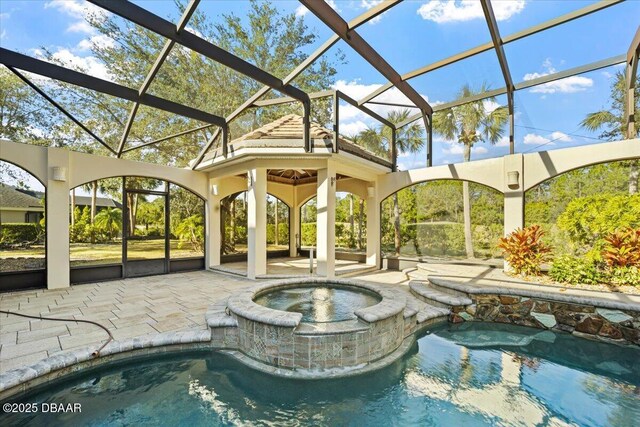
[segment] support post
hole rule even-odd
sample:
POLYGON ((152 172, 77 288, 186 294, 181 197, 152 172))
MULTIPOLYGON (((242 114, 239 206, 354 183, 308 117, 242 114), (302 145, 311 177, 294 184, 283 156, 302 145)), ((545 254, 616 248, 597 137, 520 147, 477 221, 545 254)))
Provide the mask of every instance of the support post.
POLYGON ((207 250, 206 257, 207 263, 206 267, 209 268, 221 265, 222 238, 221 211, 221 199, 213 190, 214 186, 219 186, 218 180, 214 179, 209 179, 209 192, 207 206, 207 250))
POLYGON ((329 161, 327 164, 327 168, 318 170, 317 181, 317 275, 332 278, 335 274, 335 209, 336 177, 335 166, 329 161))
POLYGON ((514 130, 515 126, 514 109, 514 96, 513 91, 509 91, 507 95, 508 97, 508 104, 509 118, 508 116, 509 124, 509 140, 510 154, 515 154, 515 141, 514 130))
POLYGON ((428 115, 424 113, 422 115, 425 128, 426 136, 426 167, 431 167, 433 162, 432 131, 432 125, 433 115, 431 114, 428 115))
POLYGON ((248 204, 247 208, 248 246, 247 271, 247 278, 254 279, 258 276, 266 274, 267 270, 267 260, 266 256, 267 252, 266 232, 267 218, 267 172, 266 168, 257 168, 248 170, 248 190, 247 194, 248 204))
POLYGON ((397 136, 397 132, 395 128, 392 128, 392 133, 391 150, 391 154, 392 160, 391 158, 392 166, 392 171, 395 172, 397 171, 397 159, 398 155, 397 150, 397 142, 396 140, 397 136))
POLYGON ((298 253, 300 238, 300 208, 298 205, 298 187, 293 185, 293 202, 290 209, 289 236, 290 242, 289 240, 290 257, 297 257, 298 253))
POLYGON ((65 288, 70 286, 69 218, 70 212, 69 194, 70 166, 69 151, 61 148, 49 148, 47 152, 48 160, 48 171, 45 218, 46 223, 47 289, 65 288), (64 180, 54 176, 54 168, 64 168, 66 176, 64 180))
MULTIPOLYGON (((523 190, 524 182, 524 156, 521 154, 507 155, 503 159, 504 203, 504 236, 506 236, 515 230, 524 227, 524 210, 525 194, 523 190), (509 184, 508 176, 517 172, 518 184, 509 184)), ((510 269, 508 263, 504 260, 504 268, 506 272, 510 269)))
POLYGON ((339 92, 335 91, 333 97, 333 117, 334 149, 334 153, 339 153, 339 98, 338 93, 339 92))
POLYGON ((221 128, 222 132, 222 153, 224 158, 226 158, 228 154, 229 131, 229 129, 228 122, 227 124, 221 128))
POLYGON ((636 82, 637 64, 639 57, 637 53, 632 57, 632 62, 628 62, 626 68, 627 109, 627 139, 632 139, 636 137, 635 110, 635 92, 636 82))
POLYGON ((366 206, 367 220, 366 227, 367 231, 366 242, 366 264, 380 268, 381 264, 381 260, 380 239, 381 235, 380 212, 380 203, 377 186, 376 182, 367 182, 368 187, 373 187, 373 194, 368 197, 366 201, 366 206))
POLYGON ((308 100, 303 102, 303 112, 304 110, 303 119, 303 127, 304 125, 303 133, 305 152, 313 152, 313 144, 310 137, 310 117, 311 111, 310 100, 308 100))

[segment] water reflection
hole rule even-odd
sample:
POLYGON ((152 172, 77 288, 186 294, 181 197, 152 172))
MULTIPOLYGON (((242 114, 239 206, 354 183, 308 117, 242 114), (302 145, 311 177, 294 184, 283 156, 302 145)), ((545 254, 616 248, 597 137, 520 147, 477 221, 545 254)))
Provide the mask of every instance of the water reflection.
POLYGON ((461 327, 447 324, 420 338, 405 358, 379 371, 350 378, 321 381, 288 380, 257 372, 220 353, 164 358, 106 369, 50 387, 45 391, 25 397, 22 401, 80 402, 84 411, 80 414, 10 415, 4 425, 188 425, 192 426, 229 425, 380 425, 423 426, 427 425, 476 426, 633 426, 640 417, 640 351, 578 339, 566 334, 541 334, 538 330, 491 324, 471 324, 461 327))

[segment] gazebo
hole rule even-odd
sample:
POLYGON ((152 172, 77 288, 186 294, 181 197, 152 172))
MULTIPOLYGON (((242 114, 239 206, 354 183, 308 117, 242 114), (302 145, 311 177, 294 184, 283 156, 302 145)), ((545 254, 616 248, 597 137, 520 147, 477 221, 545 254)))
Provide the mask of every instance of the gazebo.
MULTIPOLYGON (((294 257, 299 256, 300 240, 300 207, 312 197, 317 197, 317 275, 333 277, 335 273, 335 214, 336 192, 344 191, 352 193, 363 199, 373 199, 376 194, 378 177, 392 171, 392 163, 344 138, 335 136, 333 132, 315 123, 310 124, 311 151, 305 150, 303 117, 291 113, 230 142, 225 156, 221 147, 208 154, 195 170, 209 173, 213 211, 210 217, 210 230, 221 230, 209 236, 210 266, 220 265, 220 251, 222 235, 220 201, 231 194, 247 191, 248 211, 248 225, 247 277, 254 278, 267 274, 266 206, 267 194, 273 195, 288 205, 290 209, 289 256, 294 257)), ((366 264, 377 267, 380 263, 380 246, 379 242, 380 212, 375 203, 367 203, 367 235, 366 264)))

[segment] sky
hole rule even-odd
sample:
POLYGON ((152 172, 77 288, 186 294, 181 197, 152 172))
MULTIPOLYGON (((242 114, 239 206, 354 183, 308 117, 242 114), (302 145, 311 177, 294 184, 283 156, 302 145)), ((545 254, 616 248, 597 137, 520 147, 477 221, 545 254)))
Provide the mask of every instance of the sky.
MULTIPOLYGON (((381 53, 400 75, 457 53, 491 41, 480 3, 474 0, 422 0, 403 2, 357 30, 364 39, 381 53)), ((517 83, 626 53, 640 22, 640 0, 630 0, 569 23, 505 45, 505 51, 513 81, 517 83)), ((608 108, 611 82, 615 73, 624 70, 621 65, 607 68, 520 91, 515 94, 515 128, 516 152, 520 153, 561 148, 600 142, 598 132, 592 133, 581 127, 580 123, 588 113, 608 108)), ((0 4, 0 46, 35 56, 45 47, 59 59, 84 67, 94 76, 109 79, 106 69, 91 53, 91 43, 108 44, 114 41, 96 33, 85 21, 86 14, 99 9, 81 0, 14 1, 2 0, 0 4)), ((495 89, 505 85, 495 51, 492 50, 408 81, 432 105, 453 101, 465 83, 477 90, 483 84, 495 89)), ((494 0, 492 4, 501 36, 506 36, 594 3, 594 1, 555 0, 494 0)), ((331 59, 339 49, 345 56, 347 63, 338 67, 335 88, 358 100, 386 82, 385 78, 341 40, 325 54, 331 59)), ((273 1, 274 5, 284 12, 298 14, 318 37, 315 43, 306 49, 310 54, 333 34, 319 19, 295 1, 273 1)), ((213 22, 219 22, 221 14, 233 13, 243 18, 249 6, 248 1, 202 0, 199 9, 204 11, 213 22)), ((378 123, 353 107, 345 105, 340 110, 340 131, 344 134, 353 134, 378 123)), ((434 165, 462 162, 462 147, 455 141, 449 141, 434 135, 434 165)), ((376 0, 336 0, 327 2, 348 22, 380 2, 376 0)), ((508 154, 508 132, 506 128, 498 144, 478 143, 472 148, 472 160, 508 154)), ((177 8, 171 0, 136 0, 135 3, 158 15, 176 22, 179 16, 177 8)), ((399 166, 404 170, 425 166, 426 156, 424 149, 418 153, 400 153, 399 166)), ((395 88, 380 96, 377 100, 407 103, 407 99, 395 88)), ((506 95, 484 103, 488 110, 507 103, 506 95)), ((393 107, 370 106, 376 112, 386 115, 393 107)))

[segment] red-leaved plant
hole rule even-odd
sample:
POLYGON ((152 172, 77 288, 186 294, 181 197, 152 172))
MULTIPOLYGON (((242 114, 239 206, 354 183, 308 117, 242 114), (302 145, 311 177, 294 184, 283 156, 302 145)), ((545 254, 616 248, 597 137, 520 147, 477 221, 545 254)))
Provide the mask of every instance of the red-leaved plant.
POLYGON ((540 274, 540 267, 542 263, 548 260, 551 248, 541 241, 545 233, 538 225, 533 225, 522 229, 517 229, 507 236, 500 239, 498 245, 504 252, 505 258, 509 265, 517 274, 536 275, 540 274))
POLYGON ((612 268, 619 267, 640 267, 640 229, 633 229, 629 228, 624 230, 620 230, 610 234, 604 238, 605 242, 604 248, 601 252, 602 257, 607 266, 612 268))

